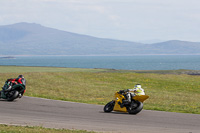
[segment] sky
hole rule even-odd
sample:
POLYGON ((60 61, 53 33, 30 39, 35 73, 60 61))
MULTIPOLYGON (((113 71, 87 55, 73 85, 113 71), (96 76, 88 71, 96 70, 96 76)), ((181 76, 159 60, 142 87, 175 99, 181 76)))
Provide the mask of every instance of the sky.
POLYGON ((7 25, 21 22, 36 23, 44 26, 66 31, 76 33, 97 37, 138 42, 146 42, 150 43, 159 41, 176 40, 200 42, 200 0, 126 0, 0 0, 0 25, 7 25))

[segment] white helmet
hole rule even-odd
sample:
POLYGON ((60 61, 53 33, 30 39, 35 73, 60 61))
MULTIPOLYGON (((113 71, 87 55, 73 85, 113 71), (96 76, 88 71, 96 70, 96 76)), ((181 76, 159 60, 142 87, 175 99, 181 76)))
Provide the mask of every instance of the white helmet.
POLYGON ((136 88, 141 88, 141 85, 140 84, 136 84, 135 87, 136 88))

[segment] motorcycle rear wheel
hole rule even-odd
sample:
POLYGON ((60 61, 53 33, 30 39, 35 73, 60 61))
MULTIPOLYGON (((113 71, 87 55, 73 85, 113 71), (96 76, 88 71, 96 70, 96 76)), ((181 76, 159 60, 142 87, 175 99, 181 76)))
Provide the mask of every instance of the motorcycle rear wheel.
POLYGON ((12 101, 18 97, 19 93, 19 92, 15 90, 8 93, 12 93, 12 95, 10 95, 7 97, 7 101, 12 101))
POLYGON ((139 101, 132 101, 131 105, 128 107, 127 108, 128 113, 131 114, 136 114, 140 112, 143 108, 143 103, 139 101))
POLYGON ((113 111, 115 103, 115 101, 112 101, 108 103, 104 106, 104 112, 108 112, 106 113, 113 111))

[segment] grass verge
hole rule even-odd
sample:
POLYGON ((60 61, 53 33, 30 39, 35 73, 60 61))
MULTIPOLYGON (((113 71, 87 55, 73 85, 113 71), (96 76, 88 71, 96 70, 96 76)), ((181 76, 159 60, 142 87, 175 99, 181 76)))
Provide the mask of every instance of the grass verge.
POLYGON ((3 125, 0 124, 0 133, 93 133, 95 132, 91 132, 83 130, 76 130, 60 129, 53 129, 40 127, 34 126, 36 127, 24 126, 17 126, 5 125, 1 124, 3 125))
POLYGON ((99 69, 60 68, 48 67, 26 67, 4 66, 0 66, 0 86, 4 86, 3 85, 6 79, 16 77, 20 74, 24 75, 27 81, 27 90, 25 95, 35 97, 39 97, 58 100, 61 100, 103 105, 112 100, 114 93, 120 89, 124 89, 133 88, 135 84, 140 83, 150 97, 144 104, 144 109, 151 110, 155 110, 175 112, 189 113, 200 114, 200 105, 199 101, 200 97, 200 76, 198 76, 183 74, 190 70, 155 71, 129 71, 121 70, 99 69))

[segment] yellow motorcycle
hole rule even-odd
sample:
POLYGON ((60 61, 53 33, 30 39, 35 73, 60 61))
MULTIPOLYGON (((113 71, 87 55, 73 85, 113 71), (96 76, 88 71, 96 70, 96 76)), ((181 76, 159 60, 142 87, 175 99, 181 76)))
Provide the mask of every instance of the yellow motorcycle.
POLYGON ((131 102, 127 102, 126 94, 127 92, 122 93, 118 92, 116 92, 115 95, 115 99, 108 103, 104 106, 104 112, 118 111, 119 112, 128 112, 130 114, 136 114, 140 112, 143 108, 143 102, 150 97, 147 95, 136 95, 131 98, 131 102))

